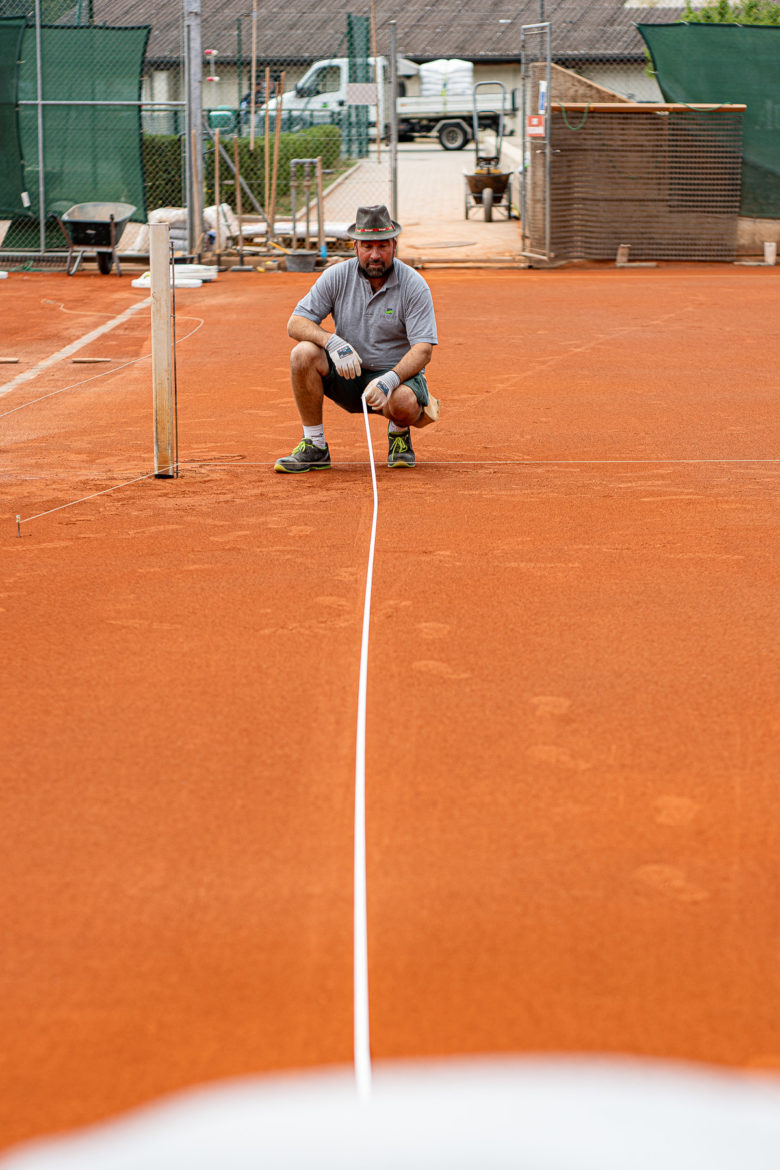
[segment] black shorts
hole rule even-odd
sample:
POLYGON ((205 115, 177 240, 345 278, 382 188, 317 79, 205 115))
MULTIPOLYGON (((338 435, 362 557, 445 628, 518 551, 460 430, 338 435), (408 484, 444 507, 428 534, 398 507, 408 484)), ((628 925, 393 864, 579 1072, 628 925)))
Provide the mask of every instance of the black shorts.
MULTIPOLYGON (((343 377, 337 373, 330 355, 326 353, 330 372, 323 378, 324 395, 349 413, 363 413, 362 394, 368 384, 375 378, 389 371, 385 370, 369 370, 364 367, 357 377, 349 379, 343 377)), ((422 409, 429 403, 428 384, 422 371, 403 383, 413 390, 422 409)), ((368 412, 381 413, 380 411, 373 411, 370 407, 368 412)))

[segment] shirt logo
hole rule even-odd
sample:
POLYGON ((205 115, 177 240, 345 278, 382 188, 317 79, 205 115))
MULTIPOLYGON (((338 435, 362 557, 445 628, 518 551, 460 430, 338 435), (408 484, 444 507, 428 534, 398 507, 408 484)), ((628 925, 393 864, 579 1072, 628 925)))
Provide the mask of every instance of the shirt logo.
POLYGON ((384 311, 386 315, 393 315, 394 310, 391 308, 389 308, 384 311))

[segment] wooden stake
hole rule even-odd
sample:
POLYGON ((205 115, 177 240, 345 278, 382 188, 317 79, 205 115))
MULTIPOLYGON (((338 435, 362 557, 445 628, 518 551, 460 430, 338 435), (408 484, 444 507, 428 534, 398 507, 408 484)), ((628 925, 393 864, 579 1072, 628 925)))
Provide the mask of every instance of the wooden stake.
POLYGON ((151 345, 152 354, 155 478, 170 478, 176 475, 176 435, 173 381, 173 364, 171 296, 170 234, 168 223, 150 224, 151 345))
POLYGON ((273 164, 271 192, 271 202, 269 220, 270 239, 275 236, 275 223, 277 180, 279 159, 280 141, 283 110, 283 97, 286 74, 283 70, 280 81, 277 85, 277 93, 275 127, 275 134, 273 164))
POLYGON ((193 215, 196 226, 195 249, 196 256, 200 259, 203 230, 202 214, 200 202, 200 160, 197 153, 198 145, 197 132, 192 130, 192 155, 193 177, 192 187, 193 193, 193 215))

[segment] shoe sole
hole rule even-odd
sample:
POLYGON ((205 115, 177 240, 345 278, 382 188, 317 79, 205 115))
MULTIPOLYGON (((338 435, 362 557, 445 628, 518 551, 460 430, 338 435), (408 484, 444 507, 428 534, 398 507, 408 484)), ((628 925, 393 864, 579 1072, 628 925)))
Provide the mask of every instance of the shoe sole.
POLYGON ((414 463, 400 462, 388 462, 387 466, 390 469, 406 468, 407 469, 414 469, 415 465, 414 463))
POLYGON ((331 464, 315 464, 305 467, 291 468, 283 466, 281 463, 276 463, 273 471, 288 474, 299 474, 315 470, 325 470, 331 468, 331 464))

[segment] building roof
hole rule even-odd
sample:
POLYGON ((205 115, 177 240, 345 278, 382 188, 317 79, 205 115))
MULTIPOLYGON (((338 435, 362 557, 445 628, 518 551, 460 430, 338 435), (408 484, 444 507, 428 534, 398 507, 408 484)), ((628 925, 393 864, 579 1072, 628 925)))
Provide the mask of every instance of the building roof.
MULTIPOLYGON (((480 63, 518 59, 521 53, 521 28, 543 20, 551 22, 552 60, 571 65, 580 60, 642 60, 645 45, 635 26, 639 22, 670 23, 680 18, 683 5, 665 6, 673 0, 575 0, 475 0, 473 7, 460 0, 408 0, 393 6, 378 0, 376 10, 378 52, 389 50, 389 21, 396 19, 398 53, 418 61, 457 57, 480 63)), ((257 0, 257 57, 259 64, 301 63, 331 56, 346 55, 346 8, 336 0, 257 0)), ((182 58, 184 0, 93 0, 95 24, 153 26, 147 56, 152 62, 182 58)), ((241 37, 241 56, 248 61, 251 52, 253 0, 201 0, 203 49, 215 49, 221 62, 236 61, 241 37)), ((371 0, 353 0, 348 9, 359 15, 370 16, 371 0)))

